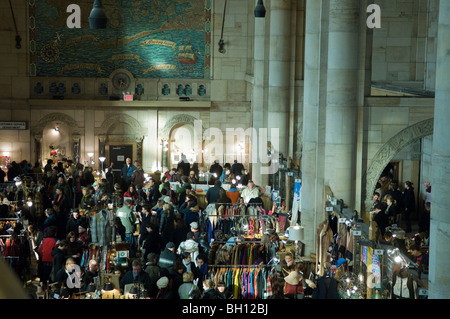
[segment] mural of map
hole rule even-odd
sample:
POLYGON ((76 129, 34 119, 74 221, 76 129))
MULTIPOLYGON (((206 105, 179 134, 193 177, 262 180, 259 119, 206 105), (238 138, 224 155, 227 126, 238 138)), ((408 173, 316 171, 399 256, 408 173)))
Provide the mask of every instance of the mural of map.
POLYGON ((209 78, 210 58, 210 25, 211 21, 210 0, 102 0, 108 19, 108 25, 106 29, 91 30, 88 19, 94 0, 30 0, 30 53, 31 75, 51 77, 108 77, 115 69, 128 69, 136 78, 169 78, 202 79, 209 78), (67 28, 66 21, 71 12, 66 13, 68 4, 78 4, 81 9, 81 28, 67 28))

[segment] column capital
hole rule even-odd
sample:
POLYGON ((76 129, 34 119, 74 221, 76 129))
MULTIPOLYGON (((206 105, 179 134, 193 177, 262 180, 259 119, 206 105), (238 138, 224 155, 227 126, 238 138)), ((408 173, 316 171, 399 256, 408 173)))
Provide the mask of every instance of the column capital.
POLYGON ((38 134, 34 135, 34 138, 36 142, 42 143, 43 139, 43 135, 41 134, 38 134))

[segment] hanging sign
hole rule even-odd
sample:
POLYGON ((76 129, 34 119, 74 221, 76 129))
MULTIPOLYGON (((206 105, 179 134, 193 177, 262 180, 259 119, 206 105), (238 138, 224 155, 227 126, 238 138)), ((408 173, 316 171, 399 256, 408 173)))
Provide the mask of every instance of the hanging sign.
POLYGON ((0 129, 3 130, 26 130, 26 122, 9 122, 3 121, 1 122, 0 123, 0 129))
POLYGON ((381 269, 379 256, 375 254, 372 254, 372 272, 375 277, 380 278, 381 276, 381 269))
POLYGON ((363 246, 362 249, 362 255, 361 259, 363 263, 367 266, 368 258, 368 248, 367 246, 363 246))

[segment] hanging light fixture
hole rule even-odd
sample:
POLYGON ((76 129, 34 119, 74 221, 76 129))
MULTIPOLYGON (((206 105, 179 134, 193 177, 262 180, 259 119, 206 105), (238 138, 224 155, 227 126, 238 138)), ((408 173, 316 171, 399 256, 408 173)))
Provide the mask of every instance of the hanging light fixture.
POLYGON ((89 24, 91 29, 105 29, 107 24, 107 17, 101 1, 102 0, 94 0, 93 8, 89 16, 89 24))
POLYGON ((103 157, 99 157, 99 159, 101 163, 101 168, 103 172, 103 164, 106 159, 106 157, 102 156, 103 157))
POLYGON ((226 12, 227 0, 225 0, 224 7, 223 17, 221 33, 221 37, 219 43, 218 42, 219 47, 218 51, 223 54, 226 52, 225 47, 224 49, 225 42, 224 44, 223 36, 225 20, 226 12))
POLYGON ((263 3, 263 0, 258 0, 258 2, 255 8, 254 13, 255 17, 258 18, 264 18, 266 13, 266 10, 263 3))
POLYGON ((114 288, 113 284, 110 281, 108 277, 107 283, 106 281, 103 288, 103 291, 112 291, 114 288))

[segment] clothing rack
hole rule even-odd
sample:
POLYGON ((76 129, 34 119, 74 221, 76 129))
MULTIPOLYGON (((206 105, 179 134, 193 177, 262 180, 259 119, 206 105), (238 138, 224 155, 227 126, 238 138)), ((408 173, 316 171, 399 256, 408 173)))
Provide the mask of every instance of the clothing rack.
POLYGON ((205 214, 205 216, 210 217, 215 217, 213 216, 222 217, 265 217, 276 218, 276 217, 272 215, 258 214, 254 215, 250 215, 246 214, 247 215, 238 214, 240 215, 232 214, 228 215, 222 214, 205 214))
POLYGON ((228 203, 230 202, 224 203, 220 203, 214 202, 212 203, 208 203, 211 205, 217 204, 220 205, 246 205, 244 206, 251 205, 258 206, 258 205, 262 206, 261 205, 260 203, 228 203))
POLYGON ((274 265, 269 265, 265 264, 261 265, 241 265, 237 264, 239 265, 208 265, 208 268, 260 268, 258 267, 263 268, 267 267, 268 268, 276 266, 274 265))

